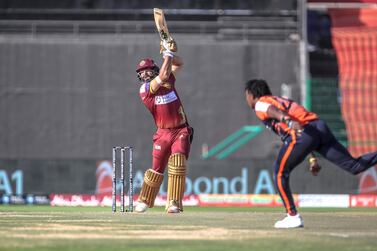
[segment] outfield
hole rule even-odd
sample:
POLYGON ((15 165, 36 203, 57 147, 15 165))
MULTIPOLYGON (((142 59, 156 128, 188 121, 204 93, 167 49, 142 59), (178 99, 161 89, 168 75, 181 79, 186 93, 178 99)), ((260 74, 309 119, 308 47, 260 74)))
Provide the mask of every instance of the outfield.
POLYGON ((377 209, 301 209, 306 228, 290 230, 275 230, 273 226, 274 222, 283 217, 282 208, 212 208, 186 207, 185 213, 178 215, 166 215, 160 207, 149 211, 145 214, 127 213, 112 213, 110 208, 86 208, 35 206, 0 206, 0 250, 154 250, 208 250, 314 250, 318 251, 331 250, 377 250, 377 209))

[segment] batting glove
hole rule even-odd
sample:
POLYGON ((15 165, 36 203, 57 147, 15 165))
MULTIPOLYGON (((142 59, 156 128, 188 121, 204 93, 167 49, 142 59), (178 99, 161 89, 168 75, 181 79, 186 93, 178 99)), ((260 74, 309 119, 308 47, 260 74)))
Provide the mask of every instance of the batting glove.
POLYGON ((160 47, 160 52, 162 51, 166 51, 177 52, 177 44, 174 40, 164 41, 166 40, 162 41, 161 40, 160 47))

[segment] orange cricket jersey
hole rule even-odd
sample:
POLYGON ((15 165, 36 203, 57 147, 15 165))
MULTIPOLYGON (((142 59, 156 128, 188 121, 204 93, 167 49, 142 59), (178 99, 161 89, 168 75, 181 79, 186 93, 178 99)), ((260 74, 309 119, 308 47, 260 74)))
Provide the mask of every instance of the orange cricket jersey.
POLYGON ((282 97, 268 95, 260 97, 256 104, 254 109, 258 118, 269 128, 273 130, 277 134, 281 136, 285 136, 291 129, 286 124, 275 119, 269 118, 267 114, 267 110, 270 105, 274 106, 280 110, 285 112, 294 120, 299 122, 302 126, 305 125, 311 121, 316 120, 319 118, 317 114, 307 111, 304 107, 293 101, 282 97))

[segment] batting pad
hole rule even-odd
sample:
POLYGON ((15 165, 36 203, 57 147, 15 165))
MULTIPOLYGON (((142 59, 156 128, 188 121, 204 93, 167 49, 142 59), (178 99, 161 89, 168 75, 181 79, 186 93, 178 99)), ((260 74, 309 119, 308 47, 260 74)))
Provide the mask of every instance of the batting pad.
POLYGON ((183 199, 185 189, 186 167, 186 160, 185 155, 179 153, 170 155, 168 163, 168 182, 167 197, 167 201, 166 208, 168 208, 171 200, 174 200, 181 211, 183 211, 182 199, 183 199))
POLYGON ((154 202, 156 197, 158 193, 163 180, 164 175, 157 172, 152 169, 148 169, 145 173, 144 177, 144 181, 141 190, 139 197, 139 200, 147 204, 150 209, 154 206, 154 202))

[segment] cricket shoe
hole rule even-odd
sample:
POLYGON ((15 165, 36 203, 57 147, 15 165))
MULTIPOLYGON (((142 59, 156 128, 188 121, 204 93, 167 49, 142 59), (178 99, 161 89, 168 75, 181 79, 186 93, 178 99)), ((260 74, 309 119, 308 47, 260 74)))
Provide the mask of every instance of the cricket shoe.
POLYGON ((291 216, 288 214, 284 219, 276 222, 274 226, 276 228, 280 228, 278 229, 285 228, 283 229, 290 228, 295 228, 304 227, 304 223, 300 215, 298 214, 294 215, 296 216, 291 216))
POLYGON ((167 209, 167 213, 179 213, 181 212, 178 206, 176 201, 175 200, 171 200, 169 203, 169 205, 167 209))
POLYGON ((146 212, 148 208, 148 205, 145 203, 141 201, 138 201, 135 207, 135 212, 140 213, 146 212))

